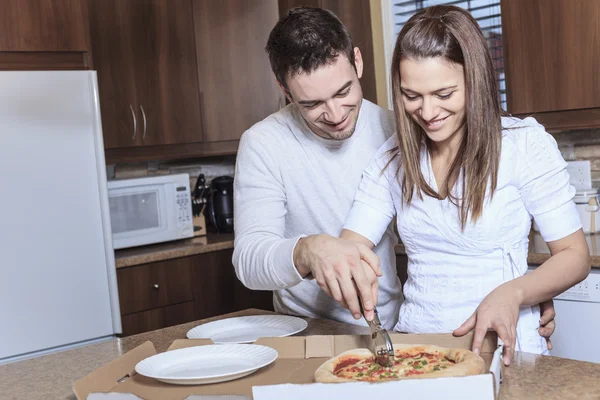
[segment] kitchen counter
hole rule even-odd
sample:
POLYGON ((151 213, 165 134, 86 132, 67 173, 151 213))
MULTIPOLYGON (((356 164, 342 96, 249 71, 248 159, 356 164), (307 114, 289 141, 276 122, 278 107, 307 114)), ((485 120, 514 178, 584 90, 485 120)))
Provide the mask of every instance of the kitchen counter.
POLYGON ((221 250, 233 249, 233 234, 209 234, 205 236, 196 237, 192 238, 126 249, 115 250, 115 256, 116 268, 129 267, 142 264, 160 261, 221 250))
MULTIPOLYGON (((270 312, 260 310, 251 309, 243 311, 145 333, 128 337, 115 339, 79 348, 6 365, 0 366, 0 386, 3 399, 76 399, 71 389, 73 382, 146 341, 151 341, 158 352, 165 351, 173 340, 184 338, 188 330, 202 323, 233 316, 266 314, 270 312)), ((554 357, 535 355, 527 353, 517 353, 512 366, 506 368, 500 392, 500 400, 525 400, 543 398, 547 400, 572 399, 600 399, 600 364, 582 362, 554 357)), ((299 335, 332 334, 368 334, 368 328, 353 326, 328 320, 308 319, 308 328, 299 335)))
MULTIPOLYGON (((115 250, 116 267, 121 268, 170 259, 221 250, 233 249, 234 234, 209 234, 205 236, 127 249, 115 250)), ((550 257, 550 252, 540 233, 532 231, 530 238, 528 265, 540 265, 550 257)), ((600 268, 600 233, 585 235, 590 249, 592 268, 600 268)), ((396 255, 406 255, 404 245, 400 242, 396 248, 396 255)))
MULTIPOLYGON (((528 265, 540 265, 550 258, 550 251, 544 240, 539 232, 532 231, 529 238, 530 240, 529 246, 528 261, 528 265)), ((590 250, 592 268, 600 268, 600 233, 594 234, 585 234, 587 243, 590 250)), ((404 246, 401 242, 396 248, 396 255, 406 255, 406 251, 404 246)))

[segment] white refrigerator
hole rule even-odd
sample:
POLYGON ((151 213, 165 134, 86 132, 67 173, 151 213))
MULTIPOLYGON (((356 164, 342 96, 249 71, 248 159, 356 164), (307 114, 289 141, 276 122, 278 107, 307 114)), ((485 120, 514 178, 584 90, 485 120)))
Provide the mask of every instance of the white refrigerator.
POLYGON ((114 255, 112 247, 106 180, 106 173, 96 73, 92 71, 1 71, 0 76, 0 347, 0 364, 107 339, 121 332, 121 327, 114 255))

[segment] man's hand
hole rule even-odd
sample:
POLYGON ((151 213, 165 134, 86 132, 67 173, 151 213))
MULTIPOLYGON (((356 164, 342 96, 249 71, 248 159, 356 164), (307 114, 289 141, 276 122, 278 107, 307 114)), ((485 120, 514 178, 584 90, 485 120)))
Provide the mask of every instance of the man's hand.
POLYGON ((362 301, 365 316, 368 320, 372 320, 374 316, 373 309, 377 303, 378 297, 378 276, 382 275, 377 255, 365 245, 351 241, 337 238, 323 234, 301 238, 294 249, 294 264, 302 277, 312 274, 322 290, 351 311, 355 319, 361 319, 359 296, 362 301))
POLYGON ((540 321, 540 326, 538 330, 539 334, 546 339, 548 350, 552 350, 552 345, 550 337, 554 332, 556 324, 554 319, 556 315, 554 307, 553 300, 549 300, 540 304, 540 310, 541 314, 540 321))

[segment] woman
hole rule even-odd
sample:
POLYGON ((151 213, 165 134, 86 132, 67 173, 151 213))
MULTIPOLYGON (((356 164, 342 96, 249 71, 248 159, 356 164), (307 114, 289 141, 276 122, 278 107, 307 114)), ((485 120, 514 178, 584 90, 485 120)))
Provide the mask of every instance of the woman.
POLYGON ((393 98, 398 132, 379 151, 365 173, 341 237, 372 246, 377 243, 394 216, 409 259, 405 296, 396 330, 415 333, 450 332, 460 336, 475 328, 473 350, 478 352, 487 329, 495 329, 505 346, 504 363, 509 365, 514 350, 547 354, 545 339, 538 334, 540 312, 538 304, 551 298, 585 278, 590 270, 589 252, 572 198, 574 194, 564 162, 553 138, 532 118, 520 119, 501 116, 494 66, 483 36, 475 20, 463 9, 452 6, 434 6, 415 14, 404 26, 397 39, 392 62, 393 98), (534 217, 552 254, 549 260, 527 275, 528 235, 534 217))

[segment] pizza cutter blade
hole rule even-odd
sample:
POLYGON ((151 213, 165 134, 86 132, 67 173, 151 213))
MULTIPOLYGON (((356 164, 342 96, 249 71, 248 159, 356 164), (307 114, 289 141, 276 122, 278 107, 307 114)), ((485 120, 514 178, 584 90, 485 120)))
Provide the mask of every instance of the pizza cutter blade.
MULTIPOLYGON (((385 367, 390 367, 394 365, 394 351, 392 342, 386 329, 382 327, 376 307, 374 309, 374 317, 372 321, 366 320, 371 330, 371 350, 375 356, 375 359, 378 364, 385 367)), ((361 310, 364 318, 364 312, 361 305, 361 310)))

